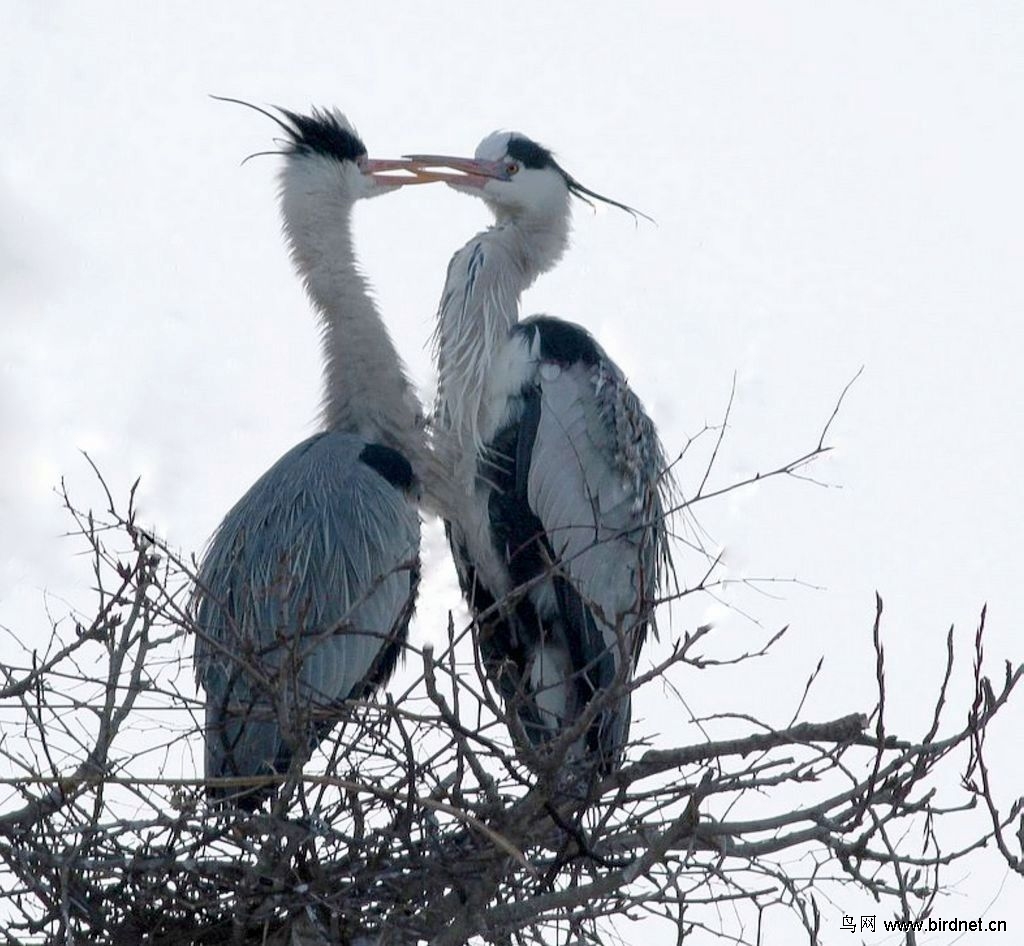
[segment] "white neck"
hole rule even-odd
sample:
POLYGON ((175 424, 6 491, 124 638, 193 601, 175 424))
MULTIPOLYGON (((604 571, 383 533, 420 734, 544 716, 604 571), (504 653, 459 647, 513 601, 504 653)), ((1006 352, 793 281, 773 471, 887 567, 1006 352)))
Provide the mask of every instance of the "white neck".
POLYGON ((555 220, 532 226, 529 220, 500 218, 496 225, 478 234, 457 253, 450 268, 435 338, 438 363, 437 427, 453 433, 459 450, 473 443, 478 450, 486 433, 480 426, 486 426, 487 392, 501 389, 502 379, 495 374, 503 367, 494 361, 519 318, 520 296, 540 274, 555 264, 568 245, 569 224, 567 212, 555 220), (473 289, 469 289, 471 271, 473 289))
POLYGON ((325 366, 323 420, 327 430, 349 432, 399 450, 416 466, 423 449, 420 408, 395 347, 371 297, 368 285, 358 267, 351 236, 351 213, 353 202, 338 176, 347 173, 335 163, 314 157, 289 161, 282 174, 281 201, 290 253, 320 319, 325 366))
POLYGON ((532 284, 539 275, 551 269, 561 258, 568 246, 571 227, 571 219, 567 194, 565 203, 553 207, 550 213, 514 214, 495 208, 496 226, 491 232, 496 232, 518 259, 527 282, 525 288, 532 284))

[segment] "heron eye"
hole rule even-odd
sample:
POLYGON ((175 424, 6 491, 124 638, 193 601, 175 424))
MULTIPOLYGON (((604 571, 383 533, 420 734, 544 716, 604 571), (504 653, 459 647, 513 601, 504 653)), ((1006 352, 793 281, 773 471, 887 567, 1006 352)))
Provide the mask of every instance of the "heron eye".
POLYGON ((506 164, 506 171, 510 176, 515 174, 519 171, 520 167, 518 163, 514 162, 510 162, 506 164))

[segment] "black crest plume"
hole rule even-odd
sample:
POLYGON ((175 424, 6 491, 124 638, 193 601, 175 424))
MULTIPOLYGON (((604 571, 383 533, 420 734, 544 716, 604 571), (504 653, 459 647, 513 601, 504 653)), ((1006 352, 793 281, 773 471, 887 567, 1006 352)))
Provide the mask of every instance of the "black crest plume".
POLYGON ((242 105, 268 117, 284 131, 288 138, 281 142, 285 150, 258 152, 248 156, 245 161, 257 156, 283 154, 318 154, 341 161, 356 161, 367 154, 365 144, 349 129, 344 127, 330 112, 313 107, 311 115, 302 115, 277 106, 273 106, 283 119, 269 111, 246 101, 228 97, 210 95, 215 100, 242 105))
POLYGON ((597 200, 621 209, 630 214, 633 218, 642 217, 654 223, 654 219, 636 209, 600 194, 584 186, 564 169, 556 160, 551 150, 521 135, 511 135, 506 153, 525 167, 536 169, 551 167, 562 176, 570 193, 593 207, 593 200, 597 200))

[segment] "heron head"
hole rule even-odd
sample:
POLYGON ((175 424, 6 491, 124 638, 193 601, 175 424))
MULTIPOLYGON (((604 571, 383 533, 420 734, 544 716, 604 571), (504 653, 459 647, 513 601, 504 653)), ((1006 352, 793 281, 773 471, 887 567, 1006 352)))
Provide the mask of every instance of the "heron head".
POLYGON ((354 200, 369 198, 392 192, 407 184, 426 182, 425 177, 417 176, 412 162, 400 159, 375 159, 368 157, 367 150, 354 127, 339 109, 313 109, 310 115, 301 115, 280 109, 291 127, 284 153, 293 159, 308 160, 322 164, 325 172, 334 174, 341 190, 354 200), (393 172, 411 172, 397 175, 393 172))
POLYGON ((217 100, 234 102, 253 109, 271 118, 284 131, 284 137, 276 140, 281 150, 258 152, 246 158, 278 153, 288 158, 282 173, 282 185, 286 190, 293 175, 303 180, 302 187, 308 187, 310 177, 316 178, 322 186, 334 188, 338 196, 353 201, 391 192, 407 184, 431 182, 437 178, 424 172, 419 172, 412 161, 400 159, 370 159, 364 144, 353 125, 341 111, 335 108, 321 109, 314 107, 308 115, 296 113, 280 107, 275 108, 277 115, 245 101, 217 96, 217 100))
POLYGON ((443 179, 454 189, 480 197, 487 203, 499 220, 541 219, 566 216, 569 212, 570 198, 576 197, 590 203, 595 199, 620 208, 635 216, 645 216, 632 208, 601 195, 583 186, 559 164, 550 150, 519 132, 497 131, 483 138, 472 159, 437 155, 407 155, 422 173, 431 173, 435 179, 443 179), (460 173, 444 174, 429 169, 447 168, 460 173))

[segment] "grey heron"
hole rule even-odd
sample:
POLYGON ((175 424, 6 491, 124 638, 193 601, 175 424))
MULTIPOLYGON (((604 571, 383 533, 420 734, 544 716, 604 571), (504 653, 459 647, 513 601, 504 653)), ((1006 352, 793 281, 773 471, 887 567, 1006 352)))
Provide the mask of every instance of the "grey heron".
MULTIPOLYGON (((195 662, 197 677, 206 694, 205 767, 207 777, 275 775, 287 771, 293 755, 304 754, 329 733, 345 700, 366 698, 389 679, 396 666, 414 608, 419 572, 418 472, 425 453, 422 412, 402 364, 356 262, 351 227, 353 204, 429 178, 388 176, 388 172, 410 168, 409 161, 374 161, 344 115, 336 109, 301 115, 279 108, 279 117, 259 108, 282 128, 280 181, 280 204, 289 251, 320 322, 325 368, 322 430, 285 453, 228 512, 212 538, 199 569, 192 603, 196 629, 195 662)), ((233 796, 240 806, 254 811, 269 793, 265 790, 209 786, 211 798, 233 796)))
POLYGON ((655 427, 617 366, 585 328, 544 314, 519 321, 520 294, 560 259, 568 244, 572 198, 603 201, 635 214, 631 208, 589 190, 563 169, 549 150, 519 133, 496 132, 484 139, 472 159, 433 155, 409 155, 422 168, 449 168, 445 178, 452 187, 483 199, 496 221, 455 253, 449 265, 437 323, 438 393, 434 420, 438 450, 451 456, 462 498, 449 509, 447 529, 463 592, 478 618, 480 646, 485 665, 533 747, 576 727, 581 733, 567 756, 604 775, 618 766, 630 727, 629 683, 652 618, 658 591, 670 562, 666 524, 670 476, 655 427))

